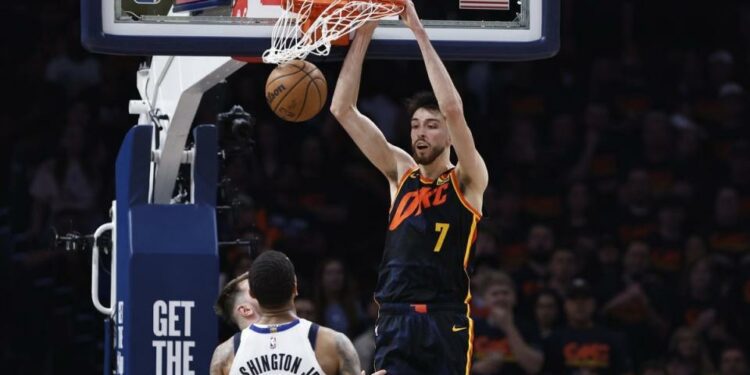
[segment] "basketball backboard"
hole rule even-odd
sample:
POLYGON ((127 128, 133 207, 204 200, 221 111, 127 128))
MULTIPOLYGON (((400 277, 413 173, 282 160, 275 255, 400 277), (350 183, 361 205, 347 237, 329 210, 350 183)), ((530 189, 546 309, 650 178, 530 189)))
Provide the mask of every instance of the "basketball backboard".
MULTIPOLYGON (((279 0, 82 0, 82 42, 91 52, 134 55, 237 56, 257 57, 270 47, 271 32, 280 12, 279 0)), ((553 56, 559 48, 559 0, 415 0, 415 4, 431 39, 442 58, 454 60, 480 60, 505 61, 538 59, 553 56)), ((380 22, 368 52, 368 58, 395 59, 420 59, 421 55, 411 33, 396 17, 380 22)), ((310 57, 314 61, 342 59, 346 48, 334 48, 328 57, 310 57)))

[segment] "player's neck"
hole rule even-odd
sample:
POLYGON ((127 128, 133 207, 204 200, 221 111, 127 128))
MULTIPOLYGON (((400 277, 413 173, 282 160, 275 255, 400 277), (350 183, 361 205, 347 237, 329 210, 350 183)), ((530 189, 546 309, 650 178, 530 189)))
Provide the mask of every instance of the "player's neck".
POLYGON ((254 323, 257 323, 257 320, 252 321, 246 320, 244 320, 237 323, 238 327, 240 330, 241 331, 245 329, 249 326, 254 323))
POLYGON ((432 163, 428 164, 420 164, 419 166, 421 175, 429 179, 433 180, 437 178, 448 170, 453 167, 450 160, 440 160, 443 158, 436 158, 432 163))
POLYGON ((286 323, 292 321, 297 318, 297 317, 292 306, 288 306, 283 308, 277 309, 262 309, 260 318, 254 324, 266 325, 281 324, 286 323))

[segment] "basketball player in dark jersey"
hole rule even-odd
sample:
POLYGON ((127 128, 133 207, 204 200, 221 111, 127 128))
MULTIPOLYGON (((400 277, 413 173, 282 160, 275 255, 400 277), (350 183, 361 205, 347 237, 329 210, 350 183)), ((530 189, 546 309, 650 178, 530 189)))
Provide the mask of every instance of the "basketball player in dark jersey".
POLYGON ((392 203, 384 253, 380 268, 375 298, 380 306, 376 332, 375 368, 399 375, 420 374, 469 374, 473 329, 468 306, 471 297, 466 269, 472 251, 481 210, 483 193, 488 183, 488 174, 484 161, 476 150, 472 135, 464 117, 461 99, 446 69, 430 42, 411 1, 407 0, 402 20, 413 32, 421 50, 434 95, 420 95, 413 100, 411 108, 411 131, 412 155, 390 144, 374 123, 358 111, 356 106, 364 57, 376 25, 371 23, 359 29, 343 65, 332 101, 331 111, 367 158, 385 175, 389 182, 392 203), (451 145, 457 154, 458 162, 454 168, 450 159, 451 145))

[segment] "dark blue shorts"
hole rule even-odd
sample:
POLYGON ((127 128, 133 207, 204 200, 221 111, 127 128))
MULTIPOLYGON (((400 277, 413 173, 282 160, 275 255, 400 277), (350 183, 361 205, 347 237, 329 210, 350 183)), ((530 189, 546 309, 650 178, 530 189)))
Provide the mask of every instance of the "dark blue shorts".
POLYGON ((470 343, 473 336, 473 324, 467 313, 467 305, 429 305, 391 304, 381 304, 376 329, 374 364, 376 370, 385 369, 389 375, 453 375, 470 373, 471 347, 470 343))

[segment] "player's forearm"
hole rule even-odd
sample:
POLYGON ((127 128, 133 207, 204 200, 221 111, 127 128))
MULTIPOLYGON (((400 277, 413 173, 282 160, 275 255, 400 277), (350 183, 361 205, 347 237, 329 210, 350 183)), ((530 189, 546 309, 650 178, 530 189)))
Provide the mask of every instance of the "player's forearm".
POLYGON ((450 120, 456 116, 463 118, 463 105, 459 94, 453 83, 451 78, 447 70, 430 41, 424 28, 420 27, 413 31, 421 51, 425 64, 429 80, 441 111, 450 122, 456 123, 450 120))
POLYGON ((538 351, 528 345, 515 327, 511 327, 506 334, 512 351, 517 359, 520 366, 527 372, 533 374, 538 373, 541 369, 543 365, 543 355, 538 351))
POLYGON ((355 109, 358 98, 363 62, 368 47, 374 30, 360 29, 352 43, 342 66, 333 96, 330 111, 338 118, 355 109))

